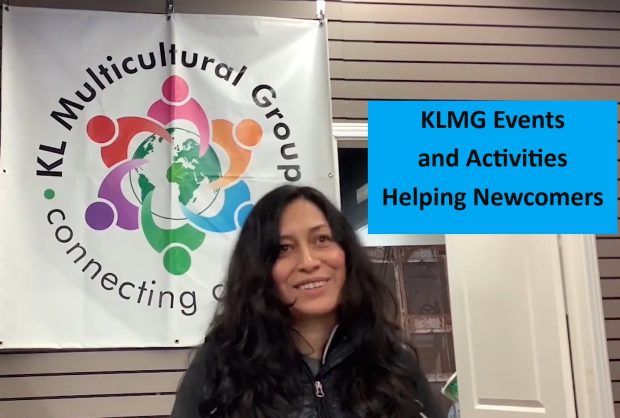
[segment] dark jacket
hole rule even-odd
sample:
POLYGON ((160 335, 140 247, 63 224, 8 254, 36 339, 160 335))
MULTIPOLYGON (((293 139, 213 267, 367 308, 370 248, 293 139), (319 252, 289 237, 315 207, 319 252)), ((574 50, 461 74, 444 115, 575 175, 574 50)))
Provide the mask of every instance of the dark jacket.
MULTIPOLYGON (((309 367, 305 367, 299 377, 302 381, 303 391, 298 409, 290 418, 362 418, 342 410, 334 377, 347 358, 353 354, 354 348, 345 336, 337 334, 326 350, 326 355, 322 365, 315 377, 309 367)), ((196 355, 180 384, 171 418, 200 418, 198 411, 199 402, 204 398, 203 391, 208 390, 205 380, 208 354, 213 348, 208 343, 203 345, 196 355)), ((398 418, 442 418, 439 412, 426 378, 418 366, 413 354, 403 348, 403 355, 410 357, 411 367, 415 372, 413 377, 417 385, 417 393, 411 397, 412 415, 398 418)), ((219 418, 217 411, 213 411, 211 418, 219 418)))

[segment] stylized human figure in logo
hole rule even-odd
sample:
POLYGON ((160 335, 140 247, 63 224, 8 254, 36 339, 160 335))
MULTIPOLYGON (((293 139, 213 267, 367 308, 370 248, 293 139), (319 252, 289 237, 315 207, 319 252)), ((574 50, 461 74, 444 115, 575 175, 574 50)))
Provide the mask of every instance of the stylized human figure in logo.
POLYGON ((129 160, 120 164, 111 171, 108 174, 102 182, 99 189, 98 196, 101 200, 91 203, 87 208, 85 212, 85 218, 88 225, 92 228, 99 231, 107 229, 114 223, 116 215, 116 225, 121 228, 127 230, 135 230, 139 228, 138 215, 138 207, 131 203, 124 195, 121 188, 121 183, 123 179, 131 170, 135 169, 148 162, 147 160, 129 160))
POLYGON ((143 202, 140 215, 144 234, 150 246, 158 252, 163 252, 163 263, 166 271, 177 276, 186 273, 189 269, 191 265, 191 258, 190 251, 194 251, 200 247, 204 241, 205 237, 205 233, 200 231, 188 224, 182 226, 175 229, 165 229, 158 226, 153 220, 152 207, 152 200, 153 192, 147 194, 143 202))
POLYGON ((189 97, 189 87, 186 81, 182 78, 178 76, 171 76, 165 80, 162 86, 162 93, 165 100, 159 100, 152 104, 147 113, 148 116, 158 121, 165 126, 176 120, 185 120, 193 123, 196 127, 198 135, 200 139, 199 157, 203 156, 207 150, 211 139, 211 135, 208 117, 200 104, 194 99, 189 97))
POLYGON ((181 204, 181 209, 184 215, 190 222, 203 230, 212 232, 223 233, 235 231, 243 225, 253 206, 249 188, 243 180, 224 190, 224 204, 217 214, 212 216, 204 216, 195 214, 186 207, 181 204))
POLYGON ((262 130, 259 124, 255 121, 251 119, 244 119, 235 126, 228 120, 218 119, 213 121, 213 142, 219 145, 225 150, 228 155, 230 163, 228 169, 218 180, 209 184, 210 188, 221 188, 226 187, 240 178, 244 174, 248 167, 251 159, 252 153, 251 149, 260 143, 262 139, 262 130))
POLYGON ((91 118, 87 124, 87 134, 92 141, 101 144, 109 144, 102 147, 101 152, 101 156, 104 163, 107 167, 111 167, 120 162, 128 159, 128 148, 131 141, 137 134, 145 132, 158 135, 171 143, 172 138, 169 132, 163 127, 157 123, 149 119, 141 117, 122 117, 117 119, 118 128, 113 120, 107 116, 100 115, 91 118))

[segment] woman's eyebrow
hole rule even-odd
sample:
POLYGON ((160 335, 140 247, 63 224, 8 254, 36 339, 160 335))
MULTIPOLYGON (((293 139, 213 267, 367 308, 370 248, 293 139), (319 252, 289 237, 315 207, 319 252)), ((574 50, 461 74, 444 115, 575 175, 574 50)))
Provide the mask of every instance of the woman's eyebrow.
POLYGON ((323 223, 321 224, 320 224, 311 228, 310 229, 311 232, 315 232, 323 228, 328 227, 330 227, 327 224, 323 223))
MULTIPOLYGON (((321 223, 321 224, 309 228, 309 232, 312 233, 316 232, 324 228, 329 227, 329 225, 325 223, 321 223)), ((293 235, 291 234, 281 234, 280 237, 280 239, 293 239, 293 235)))

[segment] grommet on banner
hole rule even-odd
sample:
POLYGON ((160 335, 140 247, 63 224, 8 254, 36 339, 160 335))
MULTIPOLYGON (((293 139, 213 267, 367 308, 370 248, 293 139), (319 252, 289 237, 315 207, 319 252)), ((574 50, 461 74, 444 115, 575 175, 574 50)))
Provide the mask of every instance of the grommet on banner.
POLYGON ((174 0, 166 0, 166 10, 167 20, 170 20, 171 16, 171 15, 174 11, 174 0))
POLYGON ((9 11, 9 0, 3 0, 4 8, 5 11, 9 11))
POLYGON ((320 25, 324 25, 325 15, 325 0, 317 0, 316 3, 316 18, 320 20, 320 25))

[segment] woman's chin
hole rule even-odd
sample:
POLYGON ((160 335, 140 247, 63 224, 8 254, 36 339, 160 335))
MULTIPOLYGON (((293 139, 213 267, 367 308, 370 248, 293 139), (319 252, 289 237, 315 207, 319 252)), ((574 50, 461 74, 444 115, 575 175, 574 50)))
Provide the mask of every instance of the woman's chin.
POLYGON ((312 301, 302 301, 304 302, 298 300, 296 304, 292 307, 293 315, 298 318, 323 317, 328 317, 336 313, 339 304, 328 301, 323 302, 318 300, 312 301))

